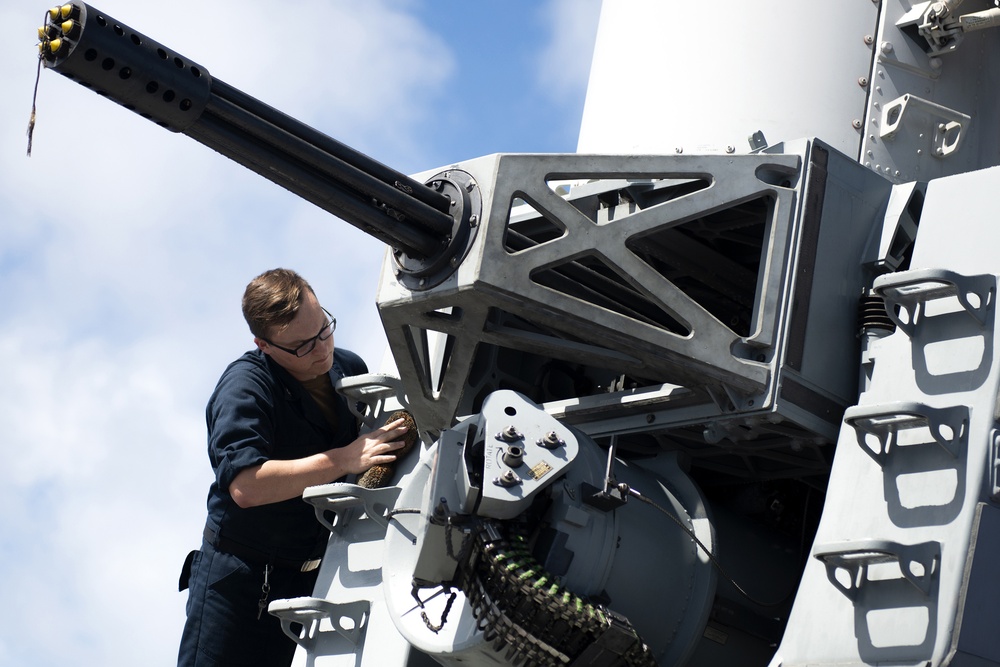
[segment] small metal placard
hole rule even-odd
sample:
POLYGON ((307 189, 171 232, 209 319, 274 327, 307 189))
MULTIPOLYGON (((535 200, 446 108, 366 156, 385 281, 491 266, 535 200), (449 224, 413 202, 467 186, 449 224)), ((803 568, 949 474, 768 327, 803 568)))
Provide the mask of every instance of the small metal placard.
POLYGON ((540 479, 553 470, 553 467, 545 461, 541 461, 531 467, 530 472, 531 476, 536 480, 540 479))

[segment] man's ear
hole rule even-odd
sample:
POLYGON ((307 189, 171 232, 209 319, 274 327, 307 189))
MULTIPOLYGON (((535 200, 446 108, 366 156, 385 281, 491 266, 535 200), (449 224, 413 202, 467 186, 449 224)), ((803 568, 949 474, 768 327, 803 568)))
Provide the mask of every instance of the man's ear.
POLYGON ((265 340, 255 336, 253 340, 258 349, 259 349, 266 354, 270 354, 269 348, 269 344, 265 340))

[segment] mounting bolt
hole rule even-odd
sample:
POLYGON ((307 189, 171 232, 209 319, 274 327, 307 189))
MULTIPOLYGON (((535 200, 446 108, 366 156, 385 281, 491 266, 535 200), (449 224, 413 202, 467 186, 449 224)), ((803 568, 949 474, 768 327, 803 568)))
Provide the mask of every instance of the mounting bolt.
POLYGON ((858 79, 858 83, 860 87, 866 88, 868 85, 868 79, 865 77, 859 77, 858 79))
POLYGON ((537 441, 538 445, 550 450, 565 445, 565 443, 555 431, 550 431, 542 438, 537 441))
POLYGON ((863 125, 862 121, 859 119, 854 119, 852 122, 852 127, 857 130, 861 129, 863 125))
POLYGON ((514 470, 507 469, 498 477, 494 480, 493 484, 507 488, 520 484, 522 480, 512 471, 514 470))
POLYGON ((509 425, 500 432, 496 437, 499 439, 509 443, 514 442, 523 438, 522 434, 517 429, 515 425, 509 425))
POLYGON ((874 37, 871 35, 865 35, 863 39, 864 43, 869 46, 873 44, 874 42, 874 37))

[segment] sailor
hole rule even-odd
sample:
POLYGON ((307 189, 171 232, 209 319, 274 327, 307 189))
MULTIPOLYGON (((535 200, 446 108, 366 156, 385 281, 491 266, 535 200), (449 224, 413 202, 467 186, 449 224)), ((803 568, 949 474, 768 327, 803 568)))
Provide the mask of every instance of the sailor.
POLYGON ((215 477, 208 494, 208 514, 200 550, 190 552, 181 573, 180 590, 188 589, 187 618, 179 648, 178 667, 241 666, 287 666, 291 662, 296 644, 282 632, 280 621, 265 611, 270 601, 311 595, 329 533, 315 518, 313 508, 301 499, 304 489, 394 461, 407 429, 399 419, 362 436, 345 399, 334 391, 334 383, 341 378, 368 372, 364 361, 355 353, 334 347, 335 318, 321 306, 311 286, 296 272, 277 268, 257 276, 246 288, 241 305, 256 347, 232 363, 222 375, 207 405, 208 451, 215 477))

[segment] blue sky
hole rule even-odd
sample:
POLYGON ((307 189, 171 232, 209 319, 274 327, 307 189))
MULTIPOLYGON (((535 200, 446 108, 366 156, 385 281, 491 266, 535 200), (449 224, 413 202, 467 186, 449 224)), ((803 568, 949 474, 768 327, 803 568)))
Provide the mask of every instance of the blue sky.
MULTIPOLYGON (((361 233, 186 137, 165 131, 53 72, 42 71, 32 158, 25 157, 26 131, 35 77, 35 32, 48 6, 19 0, 0 7, 0 52, 4 62, 0 108, 0 354, 3 360, 0 409, 5 455, 0 471, 0 561, 5 577, 0 613, 0 665, 172 665, 186 597, 176 592, 176 578, 186 552, 198 544, 210 471, 204 449, 204 404, 222 368, 251 345, 238 306, 245 282, 264 269, 284 265, 302 271, 340 323, 337 344, 355 350, 377 367, 385 344, 373 302, 384 248, 361 233)), ((178 0, 167 4, 106 0, 95 7, 206 67, 217 77, 403 172, 413 173, 494 152, 574 152, 600 0, 441 2, 410 0, 356 2, 293 0, 279 4, 248 0, 236 5, 178 0)))

